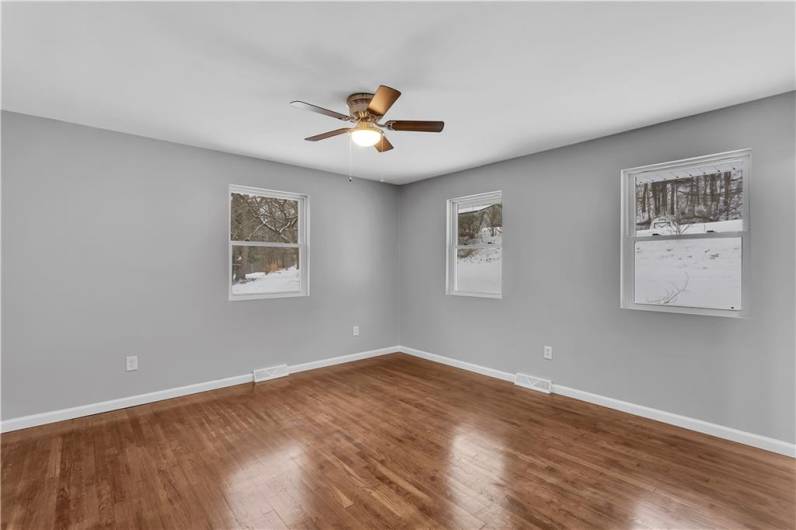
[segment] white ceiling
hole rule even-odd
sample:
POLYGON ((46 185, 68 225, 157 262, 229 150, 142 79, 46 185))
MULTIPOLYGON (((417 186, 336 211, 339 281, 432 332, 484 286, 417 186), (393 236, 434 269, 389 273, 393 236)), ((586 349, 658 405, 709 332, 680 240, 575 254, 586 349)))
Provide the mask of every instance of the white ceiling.
POLYGON ((730 3, 247 3, 4 3, 2 7, 2 105, 4 109, 346 174, 396 183, 405 183, 771 95, 794 89, 794 4, 730 3), (371 148, 350 147, 346 136, 315 143, 304 142, 303 137, 340 127, 340 121, 291 108, 287 103, 295 98, 345 112, 345 96, 354 91, 372 91, 381 82, 404 92, 387 118, 445 120, 443 134, 391 132, 395 150, 381 155, 371 148))

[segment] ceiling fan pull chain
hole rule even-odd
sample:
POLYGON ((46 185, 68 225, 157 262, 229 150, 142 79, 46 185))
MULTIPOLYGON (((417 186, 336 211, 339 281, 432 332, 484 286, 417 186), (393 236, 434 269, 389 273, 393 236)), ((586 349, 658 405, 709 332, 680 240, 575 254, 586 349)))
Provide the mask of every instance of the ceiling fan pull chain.
POLYGON ((353 179, 352 176, 352 140, 349 134, 348 141, 348 159, 349 165, 348 178, 348 182, 351 183, 353 179))

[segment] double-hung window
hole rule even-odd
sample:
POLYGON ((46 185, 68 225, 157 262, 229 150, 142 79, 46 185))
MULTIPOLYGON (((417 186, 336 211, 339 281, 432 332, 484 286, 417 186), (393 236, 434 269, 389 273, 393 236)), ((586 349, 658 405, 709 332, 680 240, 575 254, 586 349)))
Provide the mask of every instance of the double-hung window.
POLYGON ((749 184, 751 151, 747 149, 622 170, 621 306, 625 308, 722 316, 742 316, 748 311, 747 276, 749 257, 749 184))
POLYGON ((230 234, 229 239, 229 300, 243 300, 299 296, 309 295, 308 199, 306 195, 241 186, 231 185, 229 189, 230 234))
POLYGON ((502 192, 497 191, 448 200, 446 294, 453 295, 502 298, 502 239, 503 233, 502 192))

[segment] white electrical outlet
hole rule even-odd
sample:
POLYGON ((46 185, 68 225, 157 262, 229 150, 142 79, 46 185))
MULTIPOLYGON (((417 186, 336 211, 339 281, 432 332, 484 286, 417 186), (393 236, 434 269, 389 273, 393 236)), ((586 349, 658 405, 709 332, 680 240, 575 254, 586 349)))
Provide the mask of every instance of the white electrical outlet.
POLYGON ((553 351, 552 346, 549 346, 545 345, 544 347, 544 351, 543 353, 544 359, 551 360, 552 360, 553 356, 553 351))
POLYGON ((360 334, 360 330, 358 325, 354 325, 356 326, 353 326, 353 331, 352 329, 353 336, 359 336, 360 334))
POLYGON ((138 359, 137 355, 128 355, 130 356, 126 356, 126 371, 134 371, 138 370, 138 359))

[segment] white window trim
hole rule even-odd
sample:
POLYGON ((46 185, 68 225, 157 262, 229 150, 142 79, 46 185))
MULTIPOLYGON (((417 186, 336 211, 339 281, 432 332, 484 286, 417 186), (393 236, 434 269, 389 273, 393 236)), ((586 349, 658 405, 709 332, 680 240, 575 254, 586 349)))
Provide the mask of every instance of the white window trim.
POLYGON ((748 317, 750 310, 750 281, 749 277, 751 248, 750 241, 751 218, 750 213, 751 149, 748 148, 680 160, 625 169, 620 172, 621 184, 620 265, 620 307, 624 309, 739 318, 748 317), (635 193, 634 178, 640 174, 676 170, 698 165, 724 164, 736 160, 744 166, 743 181, 743 230, 734 232, 721 232, 706 234, 685 234, 678 236, 655 236, 655 240, 701 238, 740 237, 742 248, 741 293, 741 310, 735 310, 647 304, 639 304, 634 301, 634 283, 635 269, 634 248, 636 239, 648 241, 652 238, 635 236, 635 193))
POLYGON ((480 248, 493 247, 489 245, 468 245, 464 246, 458 245, 458 226, 457 207, 461 205, 478 204, 489 201, 500 200, 502 205, 502 190, 494 191, 460 197, 447 200, 446 205, 446 295, 498 299, 502 299, 502 256, 503 244, 500 245, 501 253, 500 293, 474 292, 460 291, 455 289, 456 281, 456 253, 459 248, 480 248))
POLYGON ((240 301, 281 298, 287 298, 309 296, 310 292, 310 247, 309 243, 310 207, 310 195, 253 187, 230 184, 227 196, 228 224, 227 229, 228 251, 227 261, 228 271, 227 277, 228 291, 228 300, 233 301, 240 301), (234 246, 245 246, 243 245, 282 248, 299 248, 299 256, 301 289, 297 291, 288 291, 272 293, 246 294, 234 294, 232 290, 232 255, 234 246), (249 241, 231 241, 231 197, 232 193, 239 193, 274 198, 294 200, 298 202, 299 225, 298 230, 298 244, 249 241))

